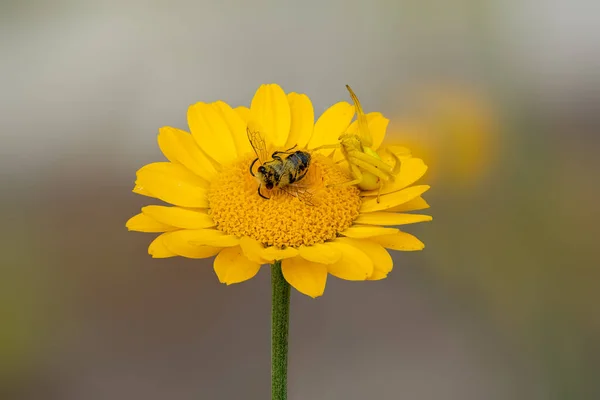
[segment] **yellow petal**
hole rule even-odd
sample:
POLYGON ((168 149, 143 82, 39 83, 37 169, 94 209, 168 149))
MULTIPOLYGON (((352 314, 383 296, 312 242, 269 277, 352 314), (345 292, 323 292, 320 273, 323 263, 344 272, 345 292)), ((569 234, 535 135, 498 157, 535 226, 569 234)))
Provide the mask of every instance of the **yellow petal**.
POLYGON ((148 253, 154 258, 166 258, 173 257, 177 256, 177 254, 168 249, 165 244, 164 241, 165 236, 168 236, 168 232, 159 236, 152 241, 148 248, 148 253))
POLYGON ((420 222, 431 221, 432 217, 427 215, 411 214, 404 214, 389 212, 372 212, 370 213, 360 214, 354 222, 358 224, 377 225, 387 225, 394 226, 417 223, 420 222))
POLYGON ((346 237, 357 238, 366 238, 374 236, 378 236, 396 233, 399 230, 395 228, 387 228, 376 226, 352 226, 340 233, 346 237))
POLYGON ((172 252, 178 255, 188 258, 199 259, 212 257, 221 251, 222 247, 193 244, 189 242, 188 237, 187 230, 180 230, 165 236, 163 240, 164 245, 172 252))
POLYGON ((136 184, 145 188, 155 197, 166 202, 176 205, 186 207, 197 207, 199 208, 208 207, 208 200, 206 192, 206 182, 201 178, 191 172, 181 165, 167 162, 150 164, 143 167, 137 171, 137 179, 136 184))
POLYGON ((221 247, 230 247, 239 245, 239 238, 233 235, 228 235, 221 231, 214 229, 196 229, 194 230, 182 230, 176 232, 178 240, 181 240, 189 243, 193 245, 221 247))
POLYGON ((240 246, 245 256, 250 260, 257 263, 262 264, 268 263, 268 261, 262 258, 262 251, 264 250, 264 246, 261 243, 254 239, 246 236, 240 238, 240 246))
POLYGON ((290 132, 285 147, 290 148, 296 145, 300 148, 304 148, 307 144, 312 136, 314 124, 314 109, 309 97, 304 94, 290 93, 287 96, 290 108, 291 116, 291 123, 290 132))
POLYGON ((252 100, 250 109, 253 117, 264 130, 265 138, 268 146, 283 147, 285 144, 289 135, 291 123, 291 116, 289 103, 284 91, 278 84, 264 84, 259 87, 252 100))
POLYGON ((367 280, 378 280, 386 278, 388 273, 393 269, 393 262, 392 258, 386 249, 379 244, 370 240, 361 240, 346 238, 339 238, 338 240, 352 245, 358 248, 366 254, 371 260, 373 264, 373 273, 367 280))
MULTIPOLYGON (((156 162, 145 165, 136 172, 136 176, 142 173, 150 173, 172 175, 184 178, 203 189, 207 189, 209 185, 206 180, 196 175, 184 166, 180 164, 169 162, 156 162)), ((152 191, 142 185, 138 185, 144 190, 152 191)))
POLYGON ((159 232, 165 232, 177 229, 176 227, 166 224, 160 222, 144 214, 140 213, 132 217, 126 222, 126 226, 129 231, 148 232, 154 233, 159 232))
MULTIPOLYGON (((355 113, 355 107, 347 102, 340 102, 335 104, 326 110, 317 121, 315 125, 313 134, 307 147, 310 149, 325 145, 335 144, 339 143, 338 137, 346 131, 355 113)), ((334 151, 332 149, 323 150, 323 154, 329 155, 334 151)))
POLYGON ((294 248, 289 247, 284 249, 280 249, 271 245, 270 247, 264 248, 261 253, 261 257, 269 262, 273 262, 275 260, 282 260, 287 258, 296 257, 298 254, 298 250, 294 248))
MULTIPOLYGON (((371 135, 373 140, 373 144, 370 149, 377 150, 383 141, 386 133, 387 127, 389 123, 389 119, 385 118, 381 113, 377 112, 371 112, 366 115, 369 131, 371 135)), ((350 133, 356 133, 358 128, 358 123, 359 122, 355 121, 348 127, 347 132, 350 133)))
POLYGON ((164 224, 170 225, 175 227, 187 229, 194 229, 209 228, 216 225, 210 215, 208 215, 206 211, 200 211, 177 207, 151 205, 142 208, 142 213, 164 224))
POLYGON ((322 244, 317 244, 310 246, 301 246, 299 249, 299 255, 306 260, 311 261, 316 263, 327 264, 332 264, 340 260, 342 254, 339 248, 335 247, 335 245, 330 245, 330 241, 322 244))
POLYGON ((242 282, 252 278, 257 274, 260 268, 261 264, 251 261, 245 257, 239 245, 223 249, 216 257, 214 263, 214 270, 220 282, 228 285, 242 282))
POLYGON ((341 279, 356 281, 366 280, 373 272, 373 263, 369 257, 357 247, 336 239, 329 244, 341 250, 342 256, 339 261, 333 264, 327 265, 328 271, 331 274, 341 279))
POLYGON ((391 208, 386 211, 395 212, 414 211, 426 209, 430 207, 428 203, 421 197, 419 196, 407 202, 391 208))
POLYGON ((150 197, 156 197, 153 195, 144 187, 136 184, 133 189, 132 192, 138 194, 150 197))
POLYGON ((202 150, 220 164, 227 164, 233 161, 237 158, 237 153, 233 137, 226 122, 223 118, 218 108, 211 104, 200 102, 189 107, 187 115, 188 122, 192 135, 196 142, 202 150))
MULTIPOLYGON (((381 194, 393 193, 411 185, 420 179, 424 175, 427 170, 427 167, 421 159, 417 158, 407 158, 401 161, 400 171, 393 181, 388 182, 382 187, 381 194)), ((369 191, 361 192, 361 196, 377 196, 379 190, 373 190, 369 191)))
POLYGON ((235 145, 237 153, 240 157, 244 156, 246 154, 251 154, 253 150, 248 139, 246 127, 247 127, 247 122, 241 118, 239 114, 232 109, 229 105, 222 101, 218 101, 212 104, 220 113, 222 118, 227 124, 235 145))
POLYGON ((158 141, 159 146, 164 155, 172 162, 181 164, 194 173, 208 181, 210 181, 216 172, 215 167, 198 146, 191 134, 175 128, 169 127, 164 127, 159 130, 158 141))
POLYGON ((417 186, 413 186, 393 193, 382 195, 378 204, 376 197, 364 198, 362 204, 360 211, 361 213, 385 210, 407 202, 419 196, 428 190, 431 187, 427 185, 421 185, 417 186))
POLYGON ((422 250, 425 246, 421 241, 414 236, 405 232, 398 232, 398 233, 370 238, 374 242, 378 243, 384 247, 390 249, 402 251, 413 251, 422 250))
POLYGON ((324 293, 327 277, 327 267, 322 264, 311 262, 299 257, 284 259, 282 262, 282 274, 288 283, 300 292, 313 298, 319 297, 324 293))
POLYGON ((244 122, 247 126, 247 124, 251 119, 251 112, 249 108, 244 106, 240 106, 233 109, 244 122))

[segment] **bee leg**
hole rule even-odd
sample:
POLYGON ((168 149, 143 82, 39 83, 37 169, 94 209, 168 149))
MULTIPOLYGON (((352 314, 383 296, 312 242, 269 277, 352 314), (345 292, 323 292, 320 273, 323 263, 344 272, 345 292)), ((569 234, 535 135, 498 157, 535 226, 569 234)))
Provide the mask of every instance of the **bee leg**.
POLYGON ((249 170, 251 175, 254 177, 255 175, 253 172, 253 167, 258 160, 258 158, 256 158, 251 164, 249 170))
POLYGON ((272 154, 272 158, 280 160, 282 159, 276 155, 281 154, 291 154, 291 151, 297 147, 297 144, 292 147, 284 151, 277 151, 272 154))
POLYGON ((261 185, 259 185, 258 188, 258 192, 259 196, 265 199, 269 200, 270 199, 262 194, 260 188, 261 190, 261 185))

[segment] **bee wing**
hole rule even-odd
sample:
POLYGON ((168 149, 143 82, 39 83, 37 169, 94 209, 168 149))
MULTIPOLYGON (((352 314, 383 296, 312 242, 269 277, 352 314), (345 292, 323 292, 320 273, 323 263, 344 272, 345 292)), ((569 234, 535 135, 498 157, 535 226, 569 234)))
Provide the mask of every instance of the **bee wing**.
POLYGON ((360 103, 357 97, 349 85, 346 85, 347 90, 348 90, 353 101, 356 109, 357 115, 358 131, 358 135, 360 139, 362 144, 367 147, 371 147, 373 145, 373 141, 372 136, 369 130, 366 116, 363 111, 360 103))
POLYGON ((259 160, 260 164, 262 164, 268 161, 268 155, 266 147, 266 142, 264 136, 253 124, 249 123, 247 127, 247 135, 250 143, 255 153, 259 160))
POLYGON ((285 193, 300 200, 302 202, 308 205, 313 206, 315 205, 314 200, 314 196, 312 192, 308 189, 300 185, 292 184, 285 187, 278 188, 285 193))

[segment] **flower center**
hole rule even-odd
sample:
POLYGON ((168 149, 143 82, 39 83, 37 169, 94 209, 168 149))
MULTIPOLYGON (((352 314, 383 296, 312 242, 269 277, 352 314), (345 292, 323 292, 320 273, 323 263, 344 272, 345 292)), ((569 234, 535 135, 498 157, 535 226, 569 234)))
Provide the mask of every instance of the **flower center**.
POLYGON ((288 186, 281 189, 268 190, 263 186, 260 191, 267 199, 261 197, 258 192, 258 181, 249 173, 249 167, 254 158, 249 157, 227 166, 213 179, 208 195, 212 217, 219 230, 239 237, 246 236, 253 238, 265 245, 281 247, 297 247, 301 245, 311 245, 333 239, 342 231, 349 227, 358 216, 361 203, 358 189, 354 186, 344 186, 325 187, 329 184, 345 182, 351 179, 348 173, 328 158, 319 154, 313 154, 308 174, 297 184, 303 186, 300 191, 294 186, 288 186))

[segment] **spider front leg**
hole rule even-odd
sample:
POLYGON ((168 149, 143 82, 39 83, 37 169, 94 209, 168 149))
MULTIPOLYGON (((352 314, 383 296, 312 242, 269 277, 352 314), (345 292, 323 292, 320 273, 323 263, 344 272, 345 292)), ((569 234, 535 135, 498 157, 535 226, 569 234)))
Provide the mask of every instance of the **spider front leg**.
POLYGON ((316 148, 312 149, 312 151, 316 151, 324 149, 331 149, 340 148, 341 146, 342 145, 338 143, 338 144, 327 145, 323 145, 316 148))
POLYGON ((326 186, 328 187, 345 187, 360 184, 363 180, 363 175, 359 168, 356 165, 350 164, 351 172, 355 179, 345 182, 330 184, 326 186))
POLYGON ((381 159, 357 150, 353 150, 348 153, 349 156, 364 162, 376 168, 389 174, 393 173, 393 168, 381 160, 381 159))
MULTIPOLYGON (((351 172, 355 179, 345 182, 327 185, 327 187, 345 187, 349 186, 356 185, 363 190, 368 190, 375 189, 370 186, 374 183, 373 180, 375 180, 378 188, 377 203, 381 202, 380 201, 380 197, 383 186, 384 180, 380 177, 367 171, 365 175, 359 167, 360 166, 353 163, 358 160, 350 160, 349 164, 351 172), (368 186, 367 188, 361 187, 361 184, 368 186)), ((380 173, 382 171, 377 171, 380 173)))
POLYGON ((388 151, 394 159, 395 163, 393 168, 392 171, 392 176, 395 176, 400 172, 401 168, 401 161, 399 157, 394 153, 388 150, 388 151))
MULTIPOLYGON (((349 164, 357 167, 364 171, 369 173, 380 179, 380 180, 387 181, 390 179, 389 172, 382 170, 371 164, 359 158, 356 158, 355 155, 356 153, 363 154, 358 152, 353 152, 348 154, 348 160, 349 164)), ((370 190, 374 190, 376 188, 372 187, 370 190)), ((365 189, 366 190, 370 189, 365 189)))
POLYGON ((383 186, 383 181, 381 180, 379 180, 379 184, 378 189, 376 201, 379 205, 380 202, 381 193, 383 186))

